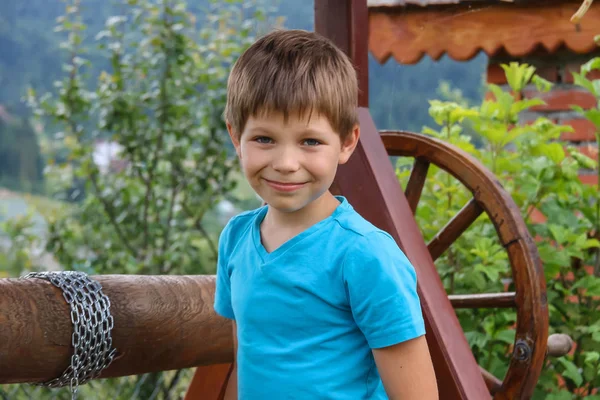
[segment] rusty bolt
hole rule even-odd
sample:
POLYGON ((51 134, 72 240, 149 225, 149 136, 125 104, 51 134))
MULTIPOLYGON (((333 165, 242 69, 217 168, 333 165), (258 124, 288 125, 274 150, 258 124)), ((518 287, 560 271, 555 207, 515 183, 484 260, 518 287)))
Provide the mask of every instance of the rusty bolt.
POLYGON ((526 342, 522 340, 518 340, 515 345, 513 356, 516 360, 521 362, 525 362, 529 360, 532 352, 530 347, 526 342))

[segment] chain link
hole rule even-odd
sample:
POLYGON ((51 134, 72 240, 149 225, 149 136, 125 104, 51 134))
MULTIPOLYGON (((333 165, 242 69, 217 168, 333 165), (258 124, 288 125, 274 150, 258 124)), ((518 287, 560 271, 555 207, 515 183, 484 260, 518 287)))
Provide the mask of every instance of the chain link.
POLYGON ((46 280, 62 290, 63 296, 71 309, 71 321, 73 325, 73 332, 71 340, 73 351, 70 364, 61 376, 38 385, 53 388, 69 386, 72 400, 76 400, 79 386, 99 376, 102 371, 110 365, 116 353, 116 349, 112 348, 112 339, 111 332, 114 326, 114 321, 110 311, 110 302, 107 296, 103 293, 100 283, 91 279, 84 272, 70 271, 53 271, 49 272, 35 272, 25 275, 21 279, 37 278, 46 280))

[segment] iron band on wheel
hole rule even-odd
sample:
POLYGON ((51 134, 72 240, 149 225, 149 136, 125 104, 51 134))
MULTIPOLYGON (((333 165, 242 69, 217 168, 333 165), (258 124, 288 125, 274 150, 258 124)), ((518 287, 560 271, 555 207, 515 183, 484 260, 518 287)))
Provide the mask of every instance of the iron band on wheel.
POLYGON ((98 377, 103 370, 109 366, 117 350, 112 347, 112 339, 111 332, 115 323, 110 312, 110 302, 107 296, 103 293, 100 283, 90 278, 84 272, 68 271, 53 271, 51 272, 36 272, 25 275, 21 279, 37 278, 47 280, 63 291, 63 295, 71 310, 71 321, 73 325, 72 343, 73 351, 70 364, 61 376, 50 381, 38 385, 53 388, 69 386, 71 391, 72 399, 76 399, 78 386, 98 377))

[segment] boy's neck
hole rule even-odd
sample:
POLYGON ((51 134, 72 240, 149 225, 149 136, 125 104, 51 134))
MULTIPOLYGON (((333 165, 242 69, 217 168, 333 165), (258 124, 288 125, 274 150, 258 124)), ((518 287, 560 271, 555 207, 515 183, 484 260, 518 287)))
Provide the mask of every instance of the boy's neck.
POLYGON ((298 211, 292 212, 283 212, 278 210, 273 207, 269 206, 268 212, 263 221, 263 228, 271 229, 276 228, 307 228, 330 216, 335 210, 340 203, 338 199, 333 196, 328 190, 321 196, 298 211))

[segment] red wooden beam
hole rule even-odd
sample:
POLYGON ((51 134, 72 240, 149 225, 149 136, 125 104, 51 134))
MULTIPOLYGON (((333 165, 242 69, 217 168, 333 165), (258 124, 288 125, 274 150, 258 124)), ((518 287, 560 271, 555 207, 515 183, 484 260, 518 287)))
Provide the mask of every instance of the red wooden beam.
POLYGON ((329 38, 352 57, 359 74, 360 95, 359 100, 360 110, 361 140, 349 162, 339 168, 332 190, 347 197, 349 201, 358 212, 375 225, 391 234, 416 268, 423 311, 426 322, 427 338, 436 371, 441 399, 468 399, 479 400, 491 397, 448 298, 412 212, 395 174, 394 170, 368 109, 368 12, 366 0, 315 0, 315 30, 329 38))
POLYGON ((315 31, 330 39, 343 51, 351 57, 357 70, 359 85, 359 92, 358 103, 359 107, 368 107, 369 96, 368 54, 366 50, 368 46, 368 10, 366 0, 315 0, 315 31))

